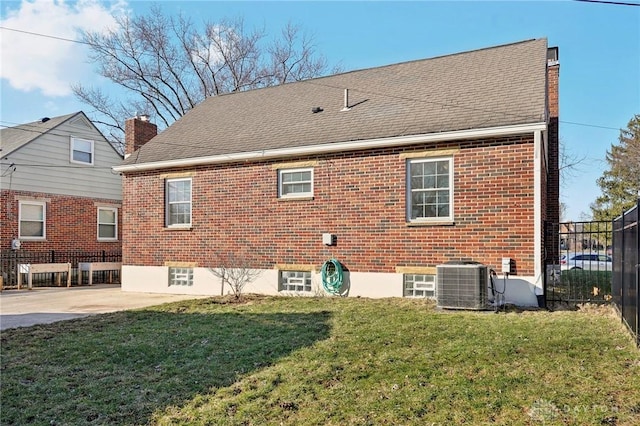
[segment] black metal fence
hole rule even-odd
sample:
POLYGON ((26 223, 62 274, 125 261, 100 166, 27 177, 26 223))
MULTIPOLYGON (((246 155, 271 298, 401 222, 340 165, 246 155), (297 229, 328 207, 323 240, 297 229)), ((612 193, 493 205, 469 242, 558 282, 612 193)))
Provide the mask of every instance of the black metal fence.
POLYGON ((548 246, 559 247, 558 255, 545 253, 544 263, 545 271, 544 280, 545 300, 547 308, 570 307, 584 303, 604 303, 610 301, 612 297, 612 276, 614 255, 612 244, 613 239, 612 222, 606 221, 545 223, 545 236, 548 246))
MULTIPOLYGON (((121 251, 114 252, 100 251, 95 252, 73 251, 57 251, 53 250, 37 252, 33 252, 22 250, 0 250, 0 271, 2 278, 2 284, 3 288, 8 288, 17 287, 18 277, 18 265, 25 264, 50 263, 71 263, 72 270, 71 285, 78 285, 78 272, 77 270, 79 262, 121 262, 122 256, 121 251)), ((52 273, 41 273, 39 274, 33 274, 33 285, 43 287, 54 286, 56 282, 52 273)), ((94 272, 93 283, 106 283, 109 276, 109 272, 103 271, 101 272, 94 272)), ((120 282, 119 271, 112 271, 111 276, 115 282, 120 282)), ((84 283, 88 282, 85 278, 84 283)))
POLYGON ((640 347, 640 307, 639 303, 640 281, 640 229, 639 225, 640 203, 640 198, 636 206, 613 221, 613 244, 614 270, 612 288, 612 300, 620 313, 622 319, 635 337, 636 343, 640 347))

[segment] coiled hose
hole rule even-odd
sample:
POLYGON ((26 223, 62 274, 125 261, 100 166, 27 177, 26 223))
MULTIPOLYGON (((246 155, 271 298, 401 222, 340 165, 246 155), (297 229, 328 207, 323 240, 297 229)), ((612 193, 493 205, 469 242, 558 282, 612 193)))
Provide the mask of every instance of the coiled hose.
POLYGON ((330 259, 323 264, 321 270, 321 274, 323 287, 327 293, 335 295, 340 295, 340 291, 343 283, 343 270, 341 265, 339 261, 335 259, 330 259))

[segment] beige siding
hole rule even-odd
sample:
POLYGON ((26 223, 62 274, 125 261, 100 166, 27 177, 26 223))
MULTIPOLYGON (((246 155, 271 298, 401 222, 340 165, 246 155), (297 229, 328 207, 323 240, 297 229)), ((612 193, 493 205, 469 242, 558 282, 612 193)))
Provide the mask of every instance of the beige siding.
POLYGON ((69 123, 64 123, 12 153, 7 161, 16 165, 15 172, 2 178, 1 188, 19 191, 26 191, 117 200, 122 200, 121 176, 112 171, 111 167, 120 163, 122 159, 103 137, 91 127, 69 123), (71 137, 94 140, 94 162, 92 166, 70 162, 70 151, 71 137))

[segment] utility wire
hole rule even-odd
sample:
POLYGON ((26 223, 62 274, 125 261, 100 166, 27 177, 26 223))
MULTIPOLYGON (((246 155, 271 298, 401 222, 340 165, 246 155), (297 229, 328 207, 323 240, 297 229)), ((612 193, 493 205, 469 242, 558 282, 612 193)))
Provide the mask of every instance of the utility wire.
POLYGON ((0 26, 0 29, 21 33, 35 36, 53 39, 63 41, 86 45, 93 46, 93 44, 87 42, 56 36, 39 33, 23 30, 11 28, 0 26))
MULTIPOLYGON (((528 118, 530 117, 504 111, 492 110, 472 107, 465 105, 444 102, 428 101, 428 100, 369 91, 360 91, 361 93, 399 99, 436 105, 451 108, 456 108, 500 114, 507 116, 512 116, 522 118, 528 118)), ((87 42, 44 34, 0 26, 1 29, 42 37, 91 46, 95 46, 94 44, 87 42)), ((609 4, 633 6, 640 6, 640 3, 621 2, 601 0, 573 0, 579 2, 604 3, 609 4)), ((566 121, 560 120, 560 123, 613 130, 620 130, 619 128, 566 121)), ((49 131, 33 130, 23 127, 28 127, 31 123, 24 125, 20 125, 11 128, 42 134, 48 133, 60 136, 68 136, 49 131)), ((313 80, 303 80, 302 83, 337 89, 344 89, 341 87, 327 84, 323 84, 313 80)), ((178 143, 163 142, 164 145, 173 145, 177 146, 198 148, 201 146, 189 145, 178 143)), ((359 89, 353 89, 355 92, 359 89)))
POLYGON ((17 163, 13 162, 9 163, 0 162, 0 166, 9 166, 9 168, 15 168, 19 166, 26 167, 56 168, 75 169, 80 169, 103 170, 110 170, 113 168, 110 166, 91 166, 89 165, 85 166, 77 165, 79 166, 69 165, 42 164, 38 164, 34 163, 33 164, 25 163, 17 163))
POLYGON ((628 6, 640 6, 640 3, 634 2, 622 2, 618 1, 598 0, 575 0, 573 1, 580 2, 590 3, 603 4, 613 5, 628 6))

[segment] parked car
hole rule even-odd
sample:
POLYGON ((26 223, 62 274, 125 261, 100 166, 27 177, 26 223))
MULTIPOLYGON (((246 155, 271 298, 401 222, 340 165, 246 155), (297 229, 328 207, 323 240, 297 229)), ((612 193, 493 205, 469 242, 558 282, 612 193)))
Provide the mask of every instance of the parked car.
POLYGON ((561 270, 570 270, 579 269, 595 271, 612 271, 612 258, 606 254, 594 253, 588 253, 569 253, 562 255, 560 260, 561 270))

